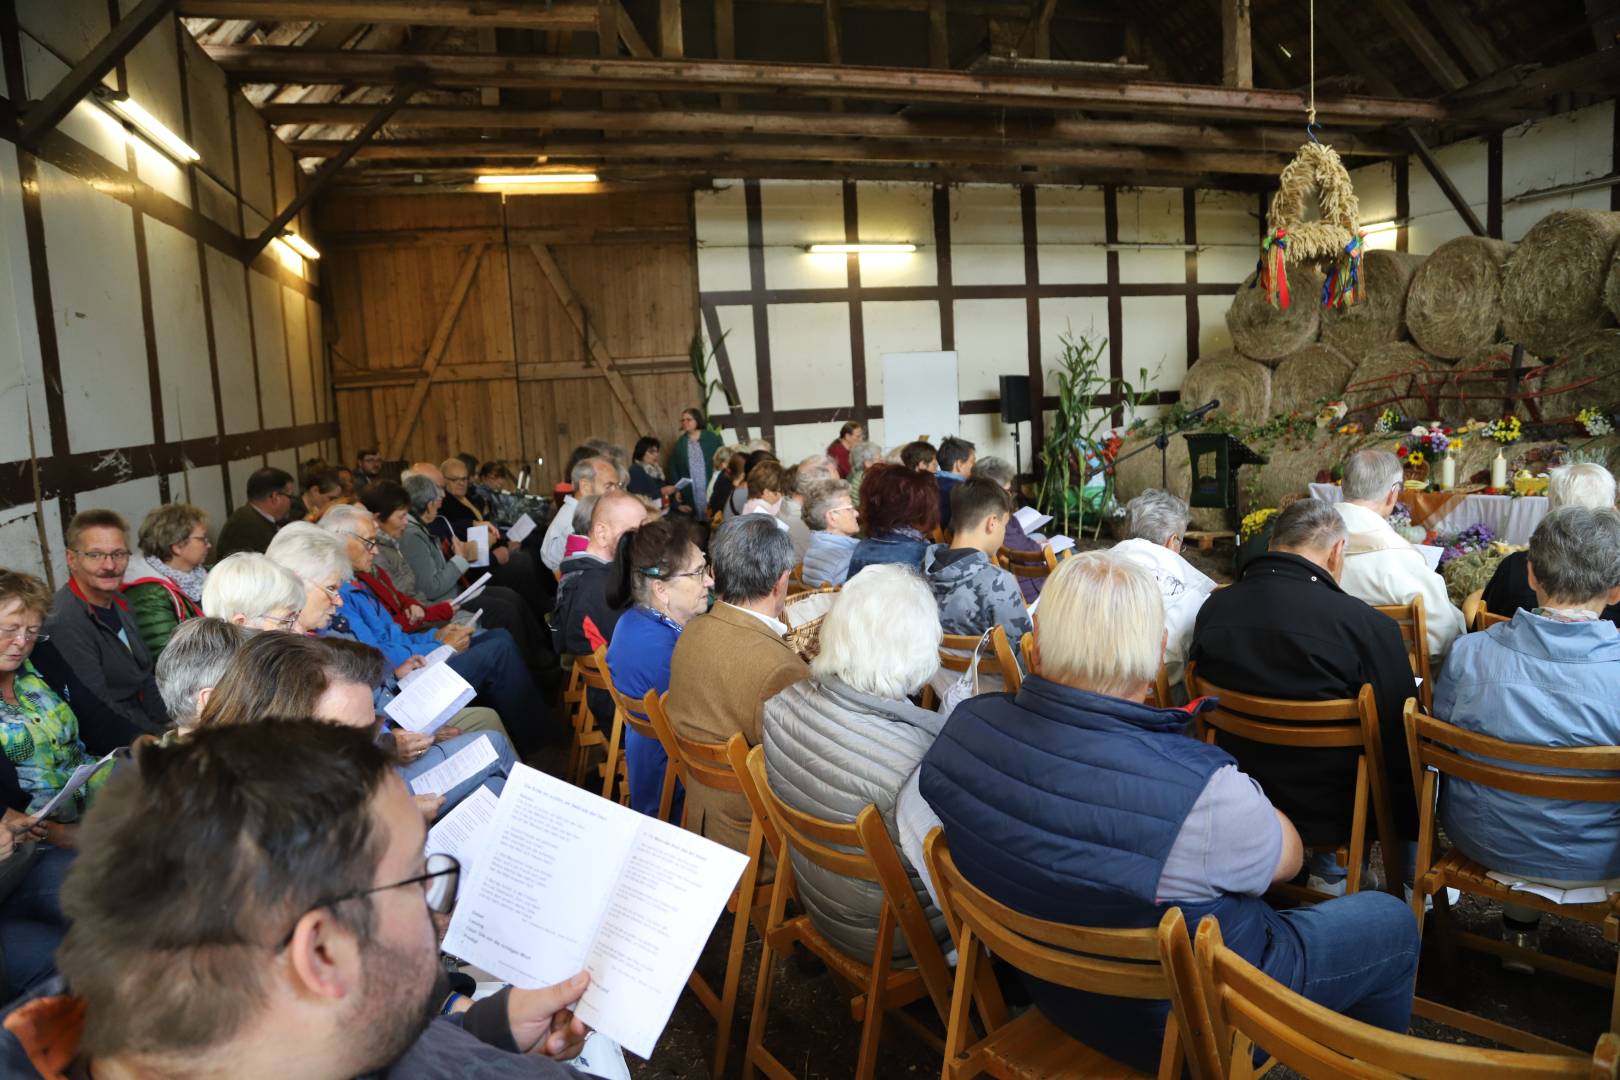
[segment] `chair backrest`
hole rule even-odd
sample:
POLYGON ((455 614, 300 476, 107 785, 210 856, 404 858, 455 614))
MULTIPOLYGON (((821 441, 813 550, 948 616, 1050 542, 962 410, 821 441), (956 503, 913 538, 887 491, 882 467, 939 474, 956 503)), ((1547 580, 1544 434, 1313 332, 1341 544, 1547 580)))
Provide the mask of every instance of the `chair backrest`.
POLYGON ((1543 798, 1579 801, 1620 802, 1620 746, 1554 747, 1509 742, 1466 730, 1424 713, 1409 699, 1405 711, 1408 752, 1417 790, 1422 791, 1424 771, 1431 767, 1441 774, 1502 791, 1543 798), (1569 775, 1572 770, 1608 774, 1596 776, 1569 775))
POLYGON ((1016 693, 1020 690, 1023 674, 1003 625, 997 624, 992 633, 992 644, 1002 673, 1005 690, 1009 693, 1016 693))
POLYGON ((803 572, 804 564, 801 560, 790 572, 788 593, 791 595, 806 591, 810 588, 803 579, 803 572))
POLYGON ((1484 607, 1483 594, 1483 589, 1476 589, 1465 597, 1461 606, 1466 626, 1470 631, 1479 629, 1478 623, 1479 611, 1484 607))
POLYGON ((1484 630, 1499 623, 1512 621, 1512 613, 1504 615, 1491 612, 1482 600, 1478 608, 1476 617, 1477 623, 1475 629, 1484 630))
MULTIPOLYGON (((647 712, 645 701, 635 701, 623 695, 614 682, 606 656, 606 645, 595 649, 593 656, 596 666, 601 673, 616 707, 629 727, 648 739, 657 739, 658 735, 647 712)), ((647 691, 657 700, 656 691, 647 691)))
POLYGON ((1034 662, 1035 656, 1035 633, 1031 631, 1022 635, 1019 644, 1019 653, 1023 669, 1027 674, 1035 674, 1034 662))
MULTIPOLYGON (((978 646, 982 635, 961 635, 943 634, 939 654, 941 666, 949 670, 966 673, 971 662, 974 651, 978 646)), ((981 669, 986 658, 985 654, 981 653, 981 669)))
POLYGON ((1022 551, 1003 547, 997 550, 996 562, 1016 577, 1045 578, 1055 571, 1058 562, 1049 545, 1043 545, 1039 551, 1022 551))
POLYGON ((1223 944, 1216 920, 1206 917, 1198 927, 1195 950, 1199 974, 1217 1047, 1228 1077, 1253 1076, 1253 1046, 1258 1046, 1280 1063, 1306 1077, 1386 1078, 1393 1077, 1445 1080, 1466 1076, 1471 1080, 1615 1077, 1620 1066, 1620 1040, 1613 1032, 1602 1035, 1592 1058, 1485 1049, 1397 1034, 1338 1014, 1301 996, 1267 976, 1223 944))
POLYGON ((663 726, 674 749, 672 760, 678 757, 677 774, 684 784, 696 782, 721 791, 736 792, 743 791, 727 755, 726 744, 701 742, 681 736, 668 720, 666 703, 660 702, 663 726))
POLYGON ((1408 605, 1374 605, 1375 609, 1393 619, 1399 627, 1408 655, 1409 665, 1415 677, 1422 679, 1420 695, 1426 703, 1432 692, 1430 663, 1424 602, 1421 595, 1416 595, 1408 605))
POLYGON ((1356 698, 1309 702, 1262 697, 1221 688, 1198 676, 1196 663, 1187 664, 1185 680, 1190 699, 1217 697, 1218 706, 1198 716, 1201 725, 1266 744, 1303 748, 1368 748, 1376 751, 1377 716, 1371 685, 1363 685, 1356 698))
POLYGON ((753 819, 761 825, 765 843, 778 863, 783 859, 781 835, 770 818, 764 797, 755 784, 748 763, 750 748, 745 738, 738 732, 731 736, 726 745, 727 758, 743 792, 749 803, 753 819))
POLYGON ((609 689, 608 678, 604 675, 605 665, 601 660, 602 650, 594 654, 581 654, 575 656, 574 667, 579 676, 581 687, 605 690, 609 689))
POLYGON ((1172 704, 1172 694, 1168 674, 1168 667, 1165 663, 1161 663, 1157 671, 1148 702, 1160 708, 1170 708, 1172 704))

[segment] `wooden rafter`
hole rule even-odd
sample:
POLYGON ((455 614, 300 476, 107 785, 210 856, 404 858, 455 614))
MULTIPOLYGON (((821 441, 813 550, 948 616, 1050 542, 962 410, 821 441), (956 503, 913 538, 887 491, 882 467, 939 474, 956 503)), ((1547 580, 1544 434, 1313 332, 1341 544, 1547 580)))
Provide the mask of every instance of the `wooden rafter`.
POLYGON ((1486 118, 1537 105, 1558 94, 1578 89, 1593 94, 1612 92, 1620 88, 1620 45, 1615 45, 1561 64, 1524 71, 1510 71, 1488 81, 1489 87, 1471 87, 1450 97, 1454 113, 1463 118, 1486 118))
POLYGON ((1252 87, 1254 83, 1254 53, 1253 49, 1250 0, 1220 0, 1221 8, 1223 85, 1231 87, 1252 87))
POLYGON ((159 22, 166 18, 175 5, 176 0, 142 0, 141 4, 118 22, 38 103, 28 108, 19 119, 16 140, 20 145, 29 146, 59 123, 159 22))
POLYGON ((1475 236, 1487 236, 1488 230, 1415 128, 1407 127, 1406 132, 1416 154, 1442 192, 1475 236))
POLYGON ((1480 31, 1468 14, 1459 9, 1457 0, 1425 0, 1425 6, 1477 77, 1485 77, 1507 66, 1507 60, 1487 35, 1480 31))
POLYGON ((639 432, 653 431, 653 427, 631 393, 628 385, 617 369, 613 358, 600 338, 592 328, 581 304, 548 246, 540 243, 531 243, 529 247, 573 326, 586 345, 591 356, 607 381, 610 389, 639 432))
POLYGON ((447 348, 450 336, 464 306, 487 246, 482 242, 472 245, 462 263, 445 308, 442 312, 434 333, 418 365, 420 372, 394 435, 388 442, 385 457, 393 461, 401 458, 447 348))
POLYGON ((1389 25, 1393 26, 1410 47, 1419 60, 1441 86, 1448 90, 1458 89, 1467 83, 1467 78, 1440 43, 1418 17, 1406 0, 1373 0, 1374 4, 1389 25))
MULTIPOLYGON (((1262 120, 1293 120, 1302 110, 1302 96, 1294 91, 1198 86, 1100 78, 1104 65, 1094 65, 1091 78, 1058 79, 1050 75, 987 74, 919 69, 685 60, 681 61, 437 53, 317 52, 300 49, 231 46, 209 48, 208 53, 237 81, 394 83, 405 73, 442 87, 498 87, 780 94, 1014 107, 1083 109, 1114 112, 1156 109, 1168 114, 1262 120)), ((1321 115, 1343 125, 1438 122, 1450 118, 1446 106, 1425 100, 1339 96, 1317 98, 1321 115)))
POLYGON ((528 29, 567 30, 596 28, 597 6, 592 0, 557 0, 544 4, 523 0, 319 0, 180 0, 179 13, 184 16, 218 16, 257 20, 313 19, 330 20, 335 15, 349 22, 460 26, 476 25, 528 29))
POLYGON ((950 67, 950 51, 948 13, 945 0, 929 0, 927 10, 929 26, 929 67, 944 69, 950 67))
POLYGON ((659 43, 660 55, 667 59, 676 59, 684 57, 685 53, 681 0, 659 0, 659 43))

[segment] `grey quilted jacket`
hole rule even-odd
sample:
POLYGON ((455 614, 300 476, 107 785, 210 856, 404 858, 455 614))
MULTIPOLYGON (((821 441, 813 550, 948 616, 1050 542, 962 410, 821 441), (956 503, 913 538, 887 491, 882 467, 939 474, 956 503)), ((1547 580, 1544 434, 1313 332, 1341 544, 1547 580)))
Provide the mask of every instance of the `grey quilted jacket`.
MULTIPOLYGON (((852 822, 866 805, 875 803, 898 849, 895 809, 900 790, 933 742, 945 718, 902 701, 863 694, 836 680, 811 678, 789 686, 765 702, 762 729, 768 778, 783 800, 795 808, 833 821, 852 822)), ((879 884, 847 878, 812 865, 794 853, 792 862, 800 896, 814 925, 844 953, 868 963, 872 960, 882 899, 879 884)), ((931 901, 914 866, 905 865, 914 890, 929 919, 936 941, 949 949, 949 936, 943 917, 931 901)), ((902 935, 896 935, 893 960, 909 965, 910 952, 902 935)))

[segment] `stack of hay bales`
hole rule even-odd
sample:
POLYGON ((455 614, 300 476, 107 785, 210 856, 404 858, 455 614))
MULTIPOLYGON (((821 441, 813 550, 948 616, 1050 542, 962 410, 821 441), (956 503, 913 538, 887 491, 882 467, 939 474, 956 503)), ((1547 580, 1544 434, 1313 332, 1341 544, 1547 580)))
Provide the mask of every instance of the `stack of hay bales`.
POLYGON ((1453 360, 1462 358, 1498 340, 1503 316, 1503 264, 1513 248, 1500 241, 1476 237, 1461 237, 1441 245, 1413 274, 1407 296, 1405 317, 1413 339, 1430 356, 1453 360))
POLYGON ((1244 356, 1273 366, 1318 338, 1321 326, 1321 291, 1324 277, 1313 268, 1305 266, 1289 266, 1286 274, 1291 302, 1287 308, 1272 307, 1263 289, 1256 287, 1254 274, 1240 287, 1226 316, 1226 321, 1235 349, 1244 356))
POLYGON ((1388 250, 1371 250, 1364 255, 1361 272, 1364 296, 1360 303, 1323 309, 1321 316, 1321 341, 1351 360, 1358 361, 1374 348, 1406 338, 1406 299, 1412 277, 1425 261, 1423 257, 1388 250))
POLYGON ((1616 321, 1605 300, 1605 288, 1620 238, 1620 213, 1579 209, 1553 212, 1532 227, 1512 255, 1503 272, 1503 328, 1507 338, 1540 355, 1556 355, 1577 340, 1616 321))
POLYGON ((1226 350, 1199 358, 1187 373, 1180 392, 1181 401, 1189 410, 1213 399, 1221 401, 1217 413, 1232 419, 1250 423, 1262 422, 1274 412, 1272 397, 1272 371, 1264 365, 1226 350))
POLYGON ((1312 413, 1322 399, 1337 399, 1342 394, 1356 366, 1355 362, 1339 349, 1324 341, 1308 345, 1282 361, 1271 375, 1272 409, 1274 413, 1312 413))
POLYGON ((1435 408, 1433 390, 1436 366, 1419 347, 1409 342, 1393 342, 1371 350, 1356 366, 1349 379, 1344 400, 1352 411, 1378 411, 1389 407, 1405 417, 1428 416, 1435 408))

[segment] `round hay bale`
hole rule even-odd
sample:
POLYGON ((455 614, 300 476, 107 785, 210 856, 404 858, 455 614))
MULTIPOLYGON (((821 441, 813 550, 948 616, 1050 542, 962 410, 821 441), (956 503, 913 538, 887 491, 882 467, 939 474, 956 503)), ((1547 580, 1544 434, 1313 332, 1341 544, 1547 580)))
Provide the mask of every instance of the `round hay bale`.
POLYGON ((1562 363, 1551 357, 1547 362, 1554 365, 1527 384, 1527 388, 1541 393, 1539 399, 1543 419, 1550 420, 1572 417, 1584 408, 1609 408, 1620 402, 1620 329, 1606 329, 1589 333, 1578 338, 1561 351, 1562 363), (1548 389, 1561 391, 1547 394, 1548 389))
POLYGON ((1498 339, 1502 316, 1502 265, 1512 246, 1499 241, 1476 237, 1460 237, 1439 246, 1413 274, 1406 297, 1405 321, 1413 339, 1430 355, 1451 359, 1462 357, 1498 339))
MULTIPOLYGON (((1438 404, 1441 416, 1449 420, 1490 419, 1503 415, 1509 403, 1508 392, 1511 386, 1507 373, 1511 371, 1514 345, 1506 342, 1498 342, 1475 351, 1455 364, 1452 376, 1443 387, 1441 400, 1438 404)), ((1527 352, 1521 362, 1521 370, 1530 370, 1540 362, 1527 352)))
POLYGON ((1615 320, 1604 301, 1604 291, 1620 232, 1620 212, 1574 209, 1553 212, 1532 227, 1507 261, 1502 273, 1503 329, 1506 337, 1541 355, 1553 355, 1577 337, 1611 324, 1615 320))
POLYGON ((1404 417, 1414 420, 1430 416, 1435 408, 1435 369, 1423 352, 1410 342, 1396 342, 1381 346, 1369 352, 1356 366, 1345 389, 1345 400, 1351 411, 1376 414, 1386 408, 1393 408, 1404 417))
POLYGON ((1373 347, 1404 338, 1406 297, 1412 276, 1424 261, 1422 256, 1383 250, 1366 252, 1362 262, 1363 300, 1359 303, 1342 307, 1324 309, 1321 314, 1321 341, 1336 348, 1348 357, 1359 359, 1373 347))
POLYGON ((1616 320, 1620 322, 1620 246, 1617 246, 1607 278, 1607 283, 1605 293, 1606 303, 1610 313, 1616 320))
POLYGON ((1309 345, 1282 361, 1273 372, 1271 387, 1272 409, 1273 413, 1315 413, 1319 400, 1339 398, 1357 364, 1327 342, 1317 342, 1309 345))
POLYGON ((1235 349, 1250 359, 1274 363, 1295 352, 1317 339, 1320 331, 1322 275, 1312 267, 1300 265, 1287 267, 1287 279, 1291 301, 1287 309, 1271 307, 1263 290, 1255 286, 1254 274, 1240 287, 1225 318, 1235 349))
POLYGON ((1201 358, 1192 365, 1184 379, 1180 392, 1180 400, 1190 409, 1217 398, 1221 403, 1216 413, 1241 421, 1258 422, 1271 416, 1271 370, 1262 364, 1243 358, 1217 354, 1201 358))

